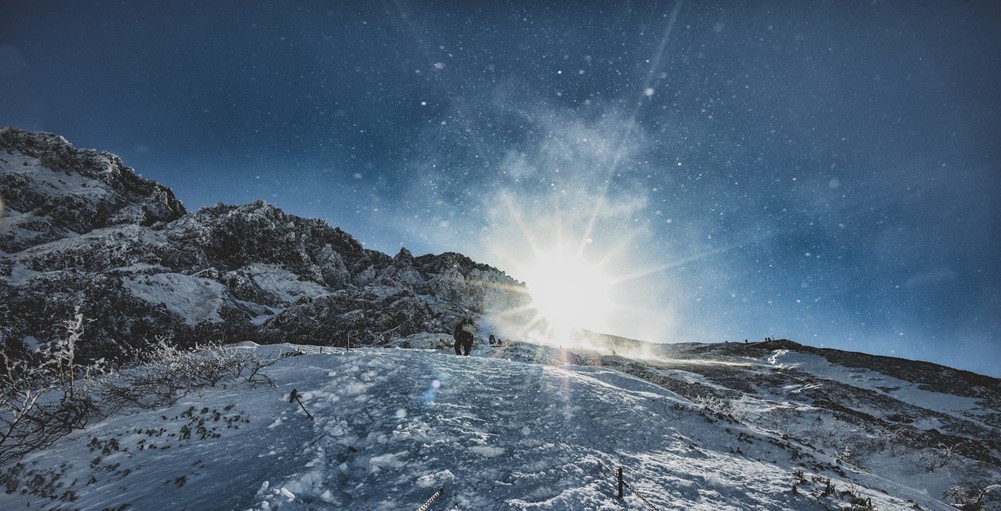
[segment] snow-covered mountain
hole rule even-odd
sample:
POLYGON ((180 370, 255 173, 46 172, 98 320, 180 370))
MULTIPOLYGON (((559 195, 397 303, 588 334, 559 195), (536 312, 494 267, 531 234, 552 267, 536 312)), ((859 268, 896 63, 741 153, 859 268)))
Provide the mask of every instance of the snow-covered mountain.
POLYGON ((0 337, 8 350, 21 351, 61 333, 54 329, 79 309, 90 322, 81 343, 81 356, 115 356, 121 345, 165 336, 180 344, 247 341, 266 343, 309 338, 316 342, 363 345, 384 343, 391 336, 404 336, 419 332, 447 332, 460 315, 517 307, 528 300, 522 285, 498 270, 455 253, 414 257, 404 248, 394 257, 367 249, 348 234, 321 221, 298 218, 264 202, 238 206, 217 205, 188 214, 169 188, 137 176, 113 154, 76 149, 60 136, 6 128, 0 131, 0 194, 7 207, 0 223, 0 337))
POLYGON ((786 340, 746 343, 660 345, 583 332, 572 349, 515 342, 493 347, 480 339, 471 358, 451 356, 449 329, 461 314, 475 314, 485 327, 499 311, 518 310, 529 300, 521 284, 495 269, 454 253, 415 257, 404 249, 394 257, 364 248, 348 234, 319 221, 295 217, 263 202, 186 211, 168 188, 137 176, 112 154, 76 149, 59 136, 0 129, 0 195, 6 207, 0 225, 0 347, 5 355, 29 355, 45 342, 66 336, 65 321, 79 312, 87 321, 75 346, 80 359, 118 358, 124 348, 157 338, 185 346, 215 341, 234 342, 278 362, 264 370, 276 388, 221 381, 170 406, 145 410, 100 406, 99 420, 16 462, 0 467, 0 509, 415 509, 444 488, 428 509, 881 509, 1001 509, 1001 380, 928 363, 809 347, 786 340), (611 470, 621 467, 629 487, 619 500, 611 470), (288 399, 295 388, 304 406, 288 399), (298 349, 304 356, 276 358, 298 349))

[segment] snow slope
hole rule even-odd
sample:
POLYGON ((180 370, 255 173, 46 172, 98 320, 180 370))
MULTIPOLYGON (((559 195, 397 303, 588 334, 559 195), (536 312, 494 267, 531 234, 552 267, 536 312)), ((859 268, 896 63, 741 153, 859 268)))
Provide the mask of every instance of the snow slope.
MULTIPOLYGON (((700 406, 654 384, 608 368, 511 361, 512 353, 483 346, 471 357, 456 357, 448 351, 369 348, 344 352, 302 347, 308 355, 283 358, 268 370, 278 388, 233 384, 216 386, 166 409, 115 417, 87 427, 24 461, 22 479, 51 483, 53 500, 11 493, 0 495, 0 509, 107 509, 362 510, 417 509, 441 487, 445 492, 428 510, 536 509, 595 510, 649 509, 706 510, 770 509, 785 510, 840 509, 848 504, 833 495, 821 497, 828 476, 835 487, 870 499, 875 509, 912 509, 910 499, 925 509, 953 509, 935 498, 874 475, 850 469, 842 476, 803 469, 790 446, 740 425, 707 415, 700 406), (611 468, 623 467, 629 490, 618 500, 611 468), (296 388, 313 421, 288 396, 296 388)), ((294 348, 286 345, 254 348, 271 357, 294 348)), ((523 346, 517 358, 531 357, 531 348, 523 346)))

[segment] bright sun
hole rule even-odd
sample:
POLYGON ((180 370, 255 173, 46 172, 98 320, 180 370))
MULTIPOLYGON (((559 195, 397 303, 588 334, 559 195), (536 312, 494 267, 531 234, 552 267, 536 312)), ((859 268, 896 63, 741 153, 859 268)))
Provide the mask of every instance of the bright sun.
POLYGON ((525 279, 533 301, 533 306, 542 318, 554 329, 585 328, 599 331, 607 327, 607 320, 613 307, 612 295, 613 281, 605 275, 600 267, 585 260, 579 255, 563 250, 537 254, 536 262, 526 269, 525 279))

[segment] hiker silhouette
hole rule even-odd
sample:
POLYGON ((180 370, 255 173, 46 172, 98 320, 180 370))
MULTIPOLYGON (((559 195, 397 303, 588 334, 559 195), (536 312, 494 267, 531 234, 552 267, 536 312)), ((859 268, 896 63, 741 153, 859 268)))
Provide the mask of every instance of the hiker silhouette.
POLYGON ((465 317, 458 323, 453 331, 453 338, 455 339, 454 348, 456 355, 463 355, 468 356, 471 350, 474 341, 475 323, 471 318, 465 317))

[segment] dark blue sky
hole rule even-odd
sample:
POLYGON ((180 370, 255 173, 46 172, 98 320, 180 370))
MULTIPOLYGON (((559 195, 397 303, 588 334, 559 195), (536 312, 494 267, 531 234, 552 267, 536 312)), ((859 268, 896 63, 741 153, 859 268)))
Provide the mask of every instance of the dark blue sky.
POLYGON ((68 2, 3 0, 0 21, 0 124, 60 133, 76 145, 115 152, 144 176, 171 186, 189 208, 262 199, 300 216, 321 218, 357 236, 366 246, 393 254, 403 245, 416 253, 458 251, 517 275, 535 248, 586 241, 585 257, 602 261, 611 274, 630 277, 615 292, 621 308, 608 322, 615 333, 669 341, 714 341, 786 336, 803 343, 916 358, 1001 376, 1001 230, 998 225, 1001 190, 1001 11, 993 1, 739 2, 577 2, 571 7, 545 2, 68 2))

